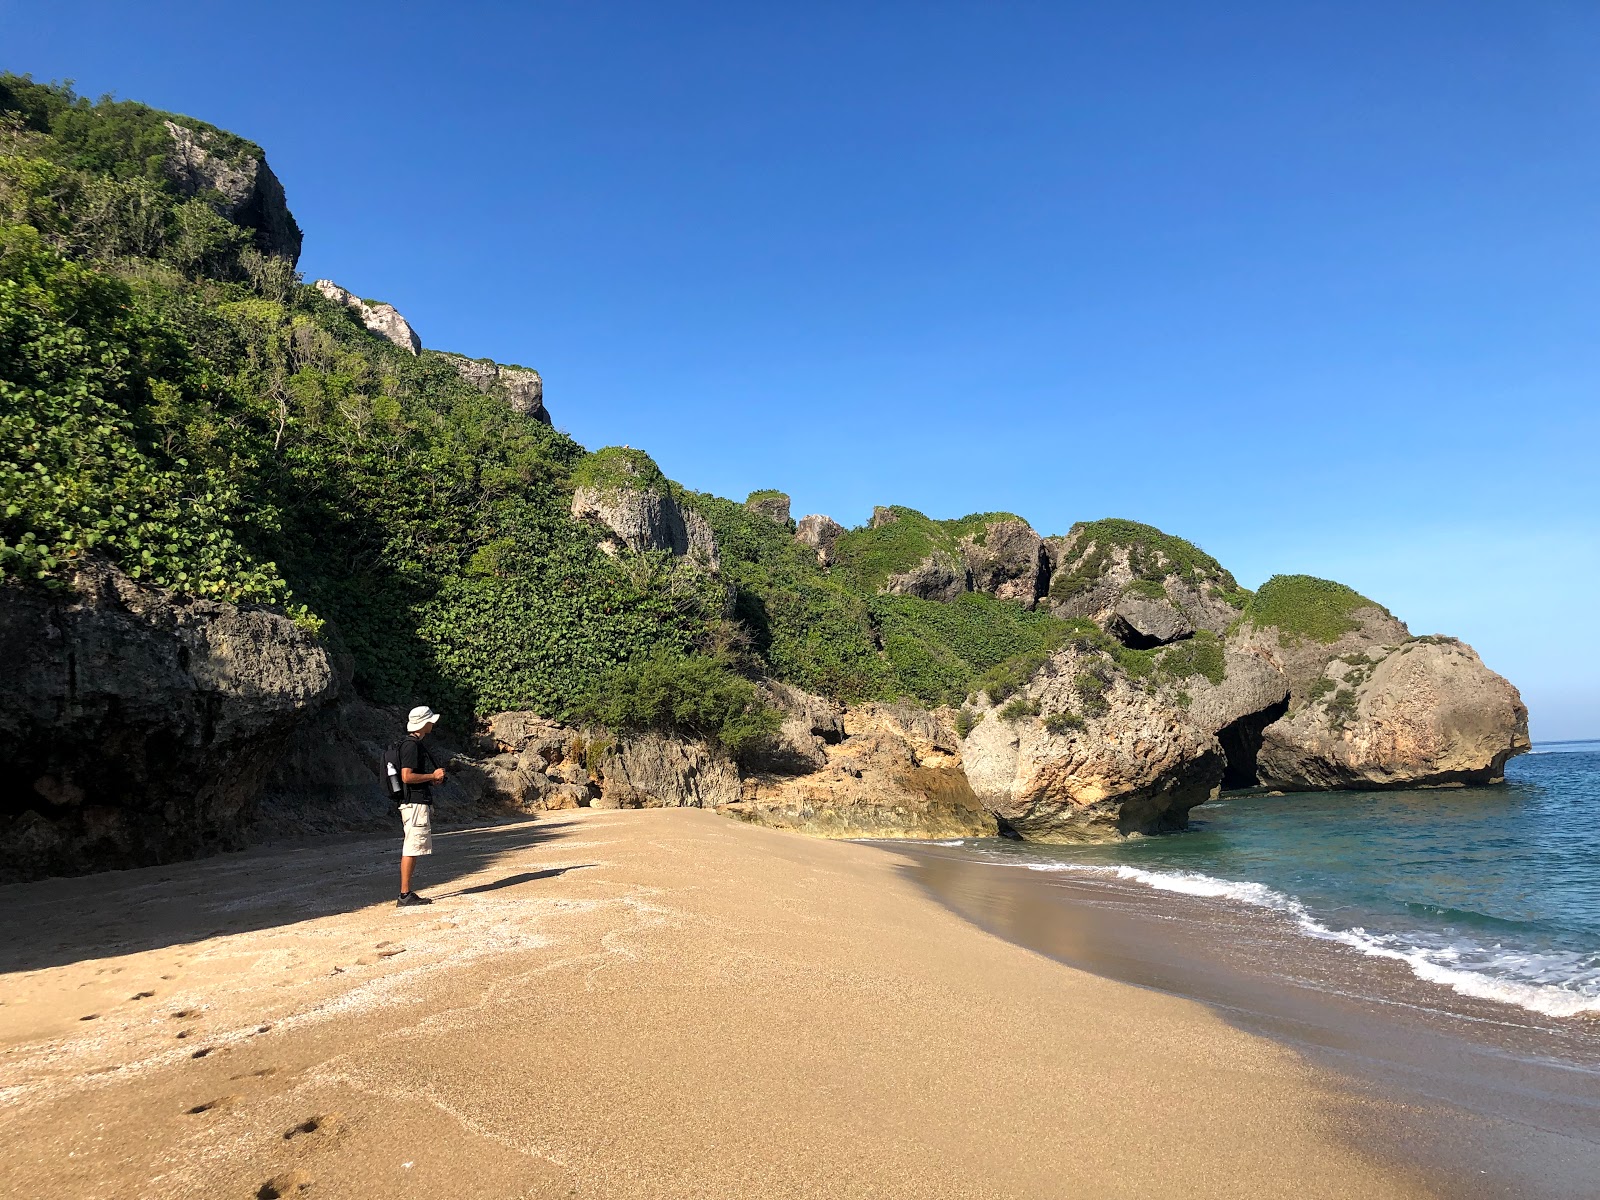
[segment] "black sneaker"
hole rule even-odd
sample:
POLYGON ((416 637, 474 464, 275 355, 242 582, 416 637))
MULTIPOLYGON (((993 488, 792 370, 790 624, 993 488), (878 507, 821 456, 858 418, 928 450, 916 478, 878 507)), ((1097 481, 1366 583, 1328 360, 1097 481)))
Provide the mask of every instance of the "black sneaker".
POLYGON ((432 904, 432 900, 414 892, 400 894, 395 906, 399 908, 432 904))

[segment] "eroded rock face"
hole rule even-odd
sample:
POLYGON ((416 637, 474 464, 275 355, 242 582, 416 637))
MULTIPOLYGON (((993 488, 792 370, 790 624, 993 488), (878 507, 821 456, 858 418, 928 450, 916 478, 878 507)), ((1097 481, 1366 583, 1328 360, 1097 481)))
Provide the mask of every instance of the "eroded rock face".
POLYGON ((718 808, 738 801, 741 792, 738 771, 731 761, 700 742, 649 732, 621 735, 601 759, 599 770, 601 794, 594 806, 617 808, 679 807, 718 808))
POLYGON ((337 692, 336 672, 324 647, 287 618, 264 609, 182 598, 137 583, 110 566, 86 563, 62 592, 51 593, 8 586, 0 593, 0 754, 8 766, 0 800, 0 879, 12 880, 172 861, 245 845, 263 784, 299 723, 337 692))
POLYGON ((575 518, 598 521, 612 531, 626 548, 633 551, 669 551, 675 555, 689 557, 714 572, 721 568, 715 534, 699 512, 679 505, 670 494, 657 488, 605 487, 579 487, 574 494, 572 514, 575 518))
POLYGON ((815 514, 800 518, 794 536, 801 542, 813 548, 816 552, 819 564, 824 567, 831 566, 834 559, 834 548, 839 538, 845 531, 841 525, 825 515, 815 514))
POLYGON ((529 368, 506 366, 482 359, 471 359, 455 354, 445 354, 462 378, 484 393, 502 395, 513 411, 551 426, 552 421, 543 401, 542 379, 538 372, 529 368))
POLYGON ((962 539, 961 550, 971 590, 990 594, 1002 599, 1016 600, 1031 607, 1043 593, 1048 563, 1043 554, 1043 540, 1026 522, 1012 518, 989 522, 982 530, 962 539))
POLYGON ((882 588, 883 592, 914 596, 924 599, 949 602, 957 598, 967 590, 966 572, 964 563, 954 555, 937 550, 907 572, 889 575, 882 588))
POLYGON ((1262 785, 1286 790, 1448 786, 1499 782, 1508 759, 1529 749, 1527 711, 1515 686, 1486 667, 1471 647, 1453 638, 1411 638, 1403 624, 1376 607, 1352 613, 1359 626, 1330 643, 1284 636, 1274 628, 1241 627, 1231 642, 1281 667, 1292 691, 1287 712, 1263 730, 1256 773, 1262 785))
POLYGON ((768 680, 759 685, 764 700, 783 715, 783 722, 777 734, 744 756, 749 769, 759 772, 777 774, 806 774, 827 766, 827 746, 839 743, 844 737, 844 706, 796 687, 768 680))
POLYGON ((1098 522, 1077 528, 1066 536, 1043 539, 1051 576, 1047 602, 1055 616, 1089 618, 1130 647, 1149 648, 1189 636, 1199 628, 1225 634, 1240 612, 1227 598, 1239 594, 1234 578, 1206 557, 1201 567, 1179 570, 1157 546, 1123 544, 1101 531, 1098 522))
POLYGON ((834 742, 819 738, 823 764, 800 776, 755 771, 745 777, 740 801, 721 810, 725 814, 769 826, 829 837, 991 837, 998 831, 994 817, 985 810, 962 773, 958 739, 940 718, 915 706, 866 704, 843 713, 843 738, 834 742))
POLYGON ((748 510, 764 517, 785 528, 792 528, 794 524, 790 510, 790 496, 780 492, 757 492, 750 495, 745 502, 745 506, 748 510))
POLYGON ((351 309, 369 331, 414 355, 421 352, 420 338, 401 314, 393 306, 386 303, 370 303, 329 280, 324 279, 315 281, 314 285, 327 299, 351 309))
POLYGON ((187 198, 212 190, 223 198, 227 220, 254 231, 257 249, 297 263, 302 248, 302 233, 287 206, 283 185, 267 165, 264 157, 229 147, 217 133, 195 130, 167 119, 164 124, 173 142, 173 151, 167 156, 166 169, 179 193, 187 198))
POLYGON ((1175 680, 1161 689, 1164 700, 1180 707, 1199 728, 1217 738, 1225 755, 1224 788, 1250 787, 1259 783, 1257 761, 1264 730, 1287 711, 1289 694, 1288 678, 1261 655, 1232 646, 1223 646, 1225 673, 1221 681, 1214 683, 1204 675, 1194 674, 1175 680))
POLYGON ((1221 784, 1225 759, 1218 739, 1169 698, 1132 683, 1107 654, 1073 644, 1057 652, 1014 700, 1039 712, 1002 717, 1004 707, 980 700, 981 718, 960 745, 966 774, 977 796, 1011 830, 1033 840, 1065 842, 1105 840, 1132 833, 1151 833, 1183 828, 1189 810, 1212 796, 1221 784), (1064 716, 1082 723, 1060 724, 1064 716))

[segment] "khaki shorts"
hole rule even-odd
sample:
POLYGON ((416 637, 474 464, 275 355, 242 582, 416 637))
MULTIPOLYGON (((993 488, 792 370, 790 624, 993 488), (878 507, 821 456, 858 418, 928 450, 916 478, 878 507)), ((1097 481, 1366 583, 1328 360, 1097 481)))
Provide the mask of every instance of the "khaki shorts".
POLYGON ((399 810, 403 825, 404 839, 401 856, 417 856, 432 855, 431 804, 401 804, 399 810))

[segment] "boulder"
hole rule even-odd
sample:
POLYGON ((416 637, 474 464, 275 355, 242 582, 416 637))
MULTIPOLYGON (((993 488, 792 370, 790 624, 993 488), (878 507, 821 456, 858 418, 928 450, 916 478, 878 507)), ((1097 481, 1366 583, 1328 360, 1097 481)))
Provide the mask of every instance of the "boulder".
POLYGON ((936 550, 907 571, 888 575, 881 590, 889 593, 907 595, 929 600, 952 601, 968 590, 964 563, 952 553, 936 550))
POLYGON ((1044 554, 1043 540, 1026 522, 1012 517, 992 521, 961 539, 960 548, 966 571, 966 581, 971 590, 990 594, 998 598, 1016 600, 1030 607, 1043 595, 1048 572, 1048 561, 1044 554))
POLYGON ((599 761, 600 795, 595 807, 626 808, 685 807, 714 808, 738 801, 740 793, 739 773, 731 761, 702 742, 648 731, 621 735, 602 754, 599 761))
POLYGON ((571 508, 573 518, 598 522, 615 534, 622 547, 635 552, 664 551, 688 558, 714 573, 721 568, 715 534, 703 517, 691 505, 680 502, 671 486, 647 456, 626 447, 611 447, 589 456, 594 469, 586 474, 580 473, 571 508))
POLYGON ((513 411, 551 426, 552 421, 543 401, 542 379, 538 372, 529 368, 502 365, 486 359, 472 359, 446 352, 443 357, 447 358, 461 377, 481 392, 502 396, 513 411))
POLYGON ((0 756, 7 765, 0 807, 0 881, 172 861, 245 845, 263 784, 301 721, 337 693, 337 677, 325 646, 286 617, 265 608, 186 598, 136 582, 109 565, 85 561, 59 592, 6 585, 0 596, 0 756))
POLYGON ((787 494, 772 490, 751 492, 745 502, 746 509, 764 517, 787 529, 792 529, 794 524, 790 511, 790 498, 787 494))
POLYGON ((998 826, 974 794, 962 771, 956 735, 940 718, 912 705, 865 704, 843 713, 843 739, 822 744, 824 765, 804 775, 783 775, 756 770, 745 777, 740 801, 718 811, 754 823, 829 837, 896 837, 935 838, 995 836, 998 826))
POLYGON ((769 680, 758 685, 763 699, 782 714, 783 722, 777 733, 746 753, 743 761, 754 771, 775 774, 808 774, 827 765, 826 747, 844 740, 844 706, 792 686, 769 680))
POLYGON ((815 514, 800 518, 794 535, 798 541, 810 547, 816 552, 819 564, 824 567, 830 566, 834 558, 834 548, 839 538, 845 531, 841 525, 825 515, 815 514))
POLYGON ((164 166, 177 192, 186 198, 210 192, 222 197, 223 215, 233 223, 252 230, 258 250, 297 263, 302 247, 302 234, 287 205, 284 189, 258 148, 213 130, 193 128, 168 119, 163 122, 173 144, 164 166))
POLYGON ((1292 691, 1286 713, 1263 730, 1255 770, 1260 785, 1282 790, 1421 787, 1498 783, 1503 779, 1506 760, 1529 749, 1527 710, 1515 686, 1485 666, 1471 647, 1456 639, 1436 636, 1413 638, 1388 614, 1376 609, 1359 612, 1360 625, 1328 644, 1305 638, 1281 641, 1276 629, 1246 626, 1233 641, 1280 665, 1292 691))
POLYGON ((1113 655, 1084 638, 1054 653, 1023 689, 998 706, 982 696, 973 725, 960 745, 966 775, 979 799, 998 817, 1003 827, 1028 839, 1062 842, 1097 841, 1134 833, 1156 833, 1184 827, 1189 810, 1217 793, 1224 773, 1224 754, 1217 738, 1162 692, 1131 679, 1113 655))
POLYGON ((368 301, 356 296, 330 280, 322 279, 315 282, 316 289, 329 300, 349 308, 369 331, 413 355, 421 352, 421 340, 404 317, 391 304, 368 301))
POLYGON ((1043 539, 1050 578, 1046 591, 1051 612, 1063 618, 1089 618, 1130 647, 1149 648, 1189 636, 1199 628, 1223 635, 1239 617, 1239 607, 1248 595, 1222 566, 1191 543, 1134 522, 1110 519, 1079 524, 1066 536, 1043 539))

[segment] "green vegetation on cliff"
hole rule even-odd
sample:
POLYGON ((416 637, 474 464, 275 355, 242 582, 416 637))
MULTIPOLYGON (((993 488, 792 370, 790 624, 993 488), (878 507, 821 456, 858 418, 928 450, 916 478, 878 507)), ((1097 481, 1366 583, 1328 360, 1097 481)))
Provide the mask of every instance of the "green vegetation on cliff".
POLYGON ((958 556, 962 539, 971 537, 981 545, 987 525, 998 520, 1021 520, 1013 514, 1000 512, 973 514, 953 520, 936 520, 910 508, 891 505, 875 524, 851 530, 840 536, 834 550, 837 569, 849 576, 859 589, 875 593, 891 575, 905 573, 936 552, 958 556))
POLYGON ((1257 627, 1271 627, 1278 630, 1280 639, 1296 640, 1305 638, 1324 643, 1332 643, 1345 633, 1359 627, 1352 614, 1358 609, 1369 607, 1386 610, 1345 585, 1307 575, 1275 575, 1265 582, 1245 607, 1243 620, 1257 627))
POLYGON ((1072 555, 1052 577, 1050 591, 1052 599, 1065 602, 1098 581, 1116 550, 1126 550, 1134 581, 1130 589, 1156 599, 1165 597, 1164 581, 1172 576, 1195 588, 1210 587, 1218 596, 1241 608, 1250 595, 1218 561, 1192 543, 1148 525, 1124 519, 1108 518, 1074 525, 1069 535, 1078 538, 1072 555))
MULTIPOLYGON (((998 512, 940 521, 903 507, 840 537, 831 571, 779 521, 788 497, 759 490, 742 503, 689 491, 668 480, 643 450, 583 447, 461 378, 458 356, 426 351, 414 356, 369 333, 350 310, 323 297, 215 191, 189 195, 176 183, 184 167, 168 121, 205 138, 206 153, 228 160, 262 155, 249 141, 131 102, 88 101, 63 88, 0 75, 0 578, 24 586, 59 587, 79 558, 101 556, 137 579, 190 595, 286 607, 351 664, 359 691, 380 703, 433 702, 460 724, 489 711, 521 708, 621 727, 686 729, 737 753, 772 724, 750 680, 764 674, 840 700, 913 698, 929 705, 958 702, 980 683, 1003 702, 1050 651, 1076 635, 1114 646, 1100 631, 981 594, 946 603, 878 593, 883 581, 939 551, 958 557, 964 538, 981 545, 998 512), (718 576, 668 554, 603 554, 600 530, 569 515, 576 487, 660 489, 705 518, 720 546, 718 576)), ((1142 580, 1163 572, 1233 584, 1231 576, 1189 544, 1127 521, 1086 526, 1135 547, 1142 580)), ((1198 640, 1168 665, 1210 675, 1209 649, 1198 640)), ((1155 653, 1114 649, 1134 673, 1156 674, 1155 653)))

